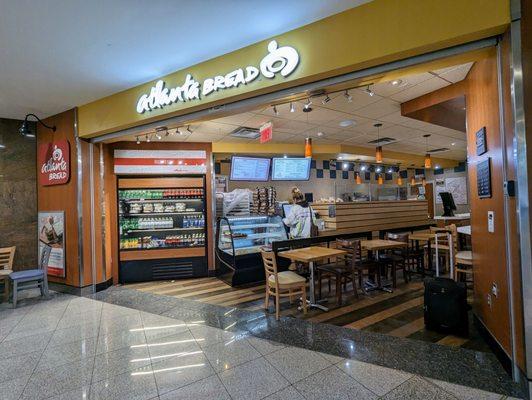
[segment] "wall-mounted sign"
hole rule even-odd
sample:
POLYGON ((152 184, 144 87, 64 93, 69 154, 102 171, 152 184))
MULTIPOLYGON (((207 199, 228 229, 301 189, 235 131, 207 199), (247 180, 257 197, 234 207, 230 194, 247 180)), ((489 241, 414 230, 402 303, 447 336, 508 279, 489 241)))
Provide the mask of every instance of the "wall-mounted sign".
POLYGON ((65 278, 65 251, 64 234, 65 224, 64 211, 40 211, 38 214, 38 223, 39 255, 39 268, 47 269, 48 275, 61 277, 65 278))
POLYGON ((117 174, 140 174, 147 175, 151 174, 158 175, 163 174, 167 175, 190 174, 205 174, 207 162, 206 152, 202 150, 114 150, 114 172, 117 174))
POLYGON ((171 104, 179 102, 185 102, 200 99, 218 91, 235 88, 241 85, 245 85, 257 79, 260 75, 271 80, 279 73, 283 77, 289 76, 295 69, 299 63, 299 53, 292 47, 288 46, 278 47, 278 43, 274 40, 268 44, 268 53, 260 62, 258 67, 250 65, 234 70, 223 75, 218 75, 206 79, 201 83, 195 80, 191 74, 187 74, 185 80, 181 86, 168 88, 163 80, 159 80, 150 90, 149 94, 143 94, 138 100, 136 108, 138 113, 148 112, 158 108, 161 109, 171 104))
POLYGON ((477 131, 475 135, 476 137, 476 152, 477 156, 479 156, 487 152, 486 137, 486 129, 487 128, 483 127, 478 131, 477 131))
POLYGON ((264 124, 259 128, 260 134, 260 143, 265 143, 271 140, 272 139, 273 131, 273 126, 272 122, 268 122, 264 124))
POLYGON ((490 157, 482 161, 477 164, 477 189, 479 198, 491 198, 491 176, 490 157))
POLYGON ((44 143, 39 145, 38 153, 39 179, 40 184, 44 186, 64 184, 68 182, 70 177, 70 148, 68 140, 65 139, 48 143, 44 143))

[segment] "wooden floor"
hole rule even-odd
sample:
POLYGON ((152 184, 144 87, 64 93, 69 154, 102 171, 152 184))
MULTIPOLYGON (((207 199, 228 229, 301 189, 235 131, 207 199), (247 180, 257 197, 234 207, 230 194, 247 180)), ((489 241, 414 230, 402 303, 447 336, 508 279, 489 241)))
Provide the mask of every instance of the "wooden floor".
MULTIPOLYGON (((335 303, 334 283, 330 294, 324 281, 323 297, 328 298, 329 312, 312 309, 305 315, 297 309, 297 304, 290 304, 287 298, 281 301, 281 315, 307 319, 311 321, 328 323, 349 328, 381 333, 399 337, 406 337, 451 346, 458 346, 486 352, 490 352, 489 348, 480 336, 470 320, 470 334, 468 339, 450 335, 446 335, 426 330, 423 321, 423 283, 419 280, 406 284, 402 283, 391 293, 377 292, 361 295, 356 300, 349 285, 347 291, 350 295, 344 297, 343 306, 337 307, 335 303)), ((159 281, 134 284, 129 284, 128 287, 147 292, 189 299, 207 303, 255 311, 263 309, 265 288, 263 284, 240 288, 233 288, 216 277, 169 281, 159 281)), ((269 311, 273 313, 273 301, 269 311)))

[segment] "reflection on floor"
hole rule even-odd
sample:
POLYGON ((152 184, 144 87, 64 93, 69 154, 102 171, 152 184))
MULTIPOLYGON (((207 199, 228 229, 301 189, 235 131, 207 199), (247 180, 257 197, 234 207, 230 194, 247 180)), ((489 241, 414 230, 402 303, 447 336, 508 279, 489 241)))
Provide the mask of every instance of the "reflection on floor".
MULTIPOLYGON (((297 304, 290 304, 287 298, 281 301, 281 315, 307 319, 314 322, 323 322, 339 326, 426 341, 449 346, 457 346, 483 352, 491 352, 470 319, 470 332, 468 338, 442 334, 425 329, 423 319, 423 282, 415 277, 414 281, 407 284, 398 283, 398 288, 391 293, 378 292, 362 295, 357 299, 353 296, 349 284, 341 307, 336 306, 333 283, 332 292, 328 292, 328 285, 324 282, 323 294, 328 300, 329 311, 311 310, 305 317, 297 308, 297 304)), ((126 285, 130 288, 146 292, 189 299, 216 305, 228 306, 255 311, 263 309, 265 285, 255 285, 242 288, 233 288, 217 278, 208 278, 168 281, 159 281, 126 285)), ((273 311, 273 303, 269 311, 273 311)))

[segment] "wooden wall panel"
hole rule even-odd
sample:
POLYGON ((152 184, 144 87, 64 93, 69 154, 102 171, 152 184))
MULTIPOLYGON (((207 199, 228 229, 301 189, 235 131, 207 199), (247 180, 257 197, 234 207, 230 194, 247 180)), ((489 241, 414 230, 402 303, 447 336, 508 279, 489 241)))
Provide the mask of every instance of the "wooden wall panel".
POLYGON ((152 143, 142 143, 138 145, 134 142, 118 142, 104 145, 104 162, 105 166, 104 189, 105 195, 106 222, 106 255, 111 254, 107 259, 108 264, 107 268, 111 270, 112 279, 115 284, 119 282, 118 276, 119 264, 117 217, 117 177, 114 173, 113 162, 113 153, 115 149, 148 150, 205 150, 207 157, 206 188, 206 194, 207 219, 206 223, 207 229, 207 259, 209 271, 213 271, 215 268, 213 253, 213 236, 214 216, 212 212, 212 205, 214 201, 211 182, 213 173, 211 164, 212 148, 211 143, 164 142, 152 143))
POLYGON ((311 206, 315 210, 325 222, 326 231, 322 234, 331 234, 331 232, 342 233, 354 233, 389 229, 406 228, 431 224, 434 221, 428 217, 428 201, 373 201, 369 202, 351 202, 331 204, 316 203, 311 206), (329 209, 333 208, 334 216, 329 216, 329 209))
MULTIPOLYGON (((50 282, 56 282, 78 287, 80 282, 78 255, 78 238, 77 185, 77 154, 74 134, 75 112, 73 109, 43 120, 49 125, 54 125, 58 128, 55 133, 47 129, 40 125, 37 126, 37 147, 42 143, 50 142, 54 140, 67 139, 70 144, 70 178, 69 182, 63 185, 47 186, 42 186, 38 184, 37 191, 38 211, 65 211, 65 246, 66 278, 50 277, 50 282)), ((37 173, 39 173, 40 166, 37 165, 37 173)))
POLYGON ((492 51, 490 58, 475 62, 466 79, 468 85, 466 97, 467 117, 468 167, 470 185, 472 241, 475 297, 474 308, 476 314, 510 357, 511 353, 507 269, 505 249, 505 227, 504 223, 502 159, 504 149, 501 148, 496 52, 492 51), (491 177, 492 198, 479 199, 476 186, 477 178, 477 163, 487 158, 491 158, 492 179, 491 177), (488 152, 480 156, 476 156, 475 133, 485 126, 488 152), (487 226, 488 210, 495 212, 495 233, 488 233, 487 226), (497 284, 499 292, 497 297, 491 295, 491 306, 488 302, 488 296, 491 292, 492 284, 497 284))

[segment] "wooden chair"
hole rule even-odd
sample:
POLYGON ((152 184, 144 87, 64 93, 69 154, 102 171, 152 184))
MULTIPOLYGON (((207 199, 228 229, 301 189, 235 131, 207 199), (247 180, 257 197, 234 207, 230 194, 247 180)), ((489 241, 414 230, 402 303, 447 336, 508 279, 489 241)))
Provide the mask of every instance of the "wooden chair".
POLYGON ((379 265, 377 262, 363 259, 360 240, 353 240, 337 239, 335 245, 337 249, 345 250, 348 253, 342 257, 337 257, 336 262, 331 264, 320 265, 316 267, 319 297, 321 297, 322 285, 323 279, 328 278, 329 282, 329 293, 331 288, 329 280, 334 279, 336 292, 337 302, 338 306, 342 304, 342 286, 345 290, 348 282, 351 281, 353 286, 353 294, 358 299, 358 288, 362 286, 362 280, 363 276, 374 276, 380 287, 380 276, 379 265))
MULTIPOLYGON (((436 234, 434 244, 431 248, 432 251, 435 252, 437 244, 438 251, 439 265, 444 265, 443 271, 449 271, 450 265, 450 260, 451 256, 448 236, 445 234, 451 233, 449 225, 445 227, 430 227, 430 231, 436 234)), ((429 257, 433 257, 430 253, 429 257)))
MULTIPOLYGON (((397 288, 397 270, 403 270, 403 276, 405 283, 408 283, 408 275, 409 271, 408 260, 408 247, 397 249, 379 254, 379 262, 386 266, 391 268, 392 278, 392 284, 393 288, 397 288)), ((408 233, 395 233, 387 232, 385 235, 385 239, 404 243, 408 243, 408 233)))
POLYGON ((275 253, 274 252, 261 250, 261 253, 265 270, 266 286, 265 305, 265 309, 269 309, 269 304, 270 296, 274 296, 276 312, 276 319, 279 320, 280 308, 280 297, 289 297, 291 303, 293 296, 300 296, 301 294, 303 311, 305 315, 307 311, 306 288, 306 279, 292 271, 286 271, 278 272, 275 253))
POLYGON ((466 250, 458 251, 458 234, 456 225, 452 223, 449 227, 451 234, 453 244, 454 256, 454 263, 455 263, 453 280, 458 280, 459 274, 463 274, 466 284, 468 281, 467 277, 470 276, 471 278, 469 282, 473 282, 473 272, 472 251, 466 250))
POLYGON ((9 275, 13 272, 12 267, 13 267, 13 263, 16 247, 14 246, 12 247, 0 248, 0 280, 4 280, 4 294, 3 301, 7 302, 9 299, 9 275))

